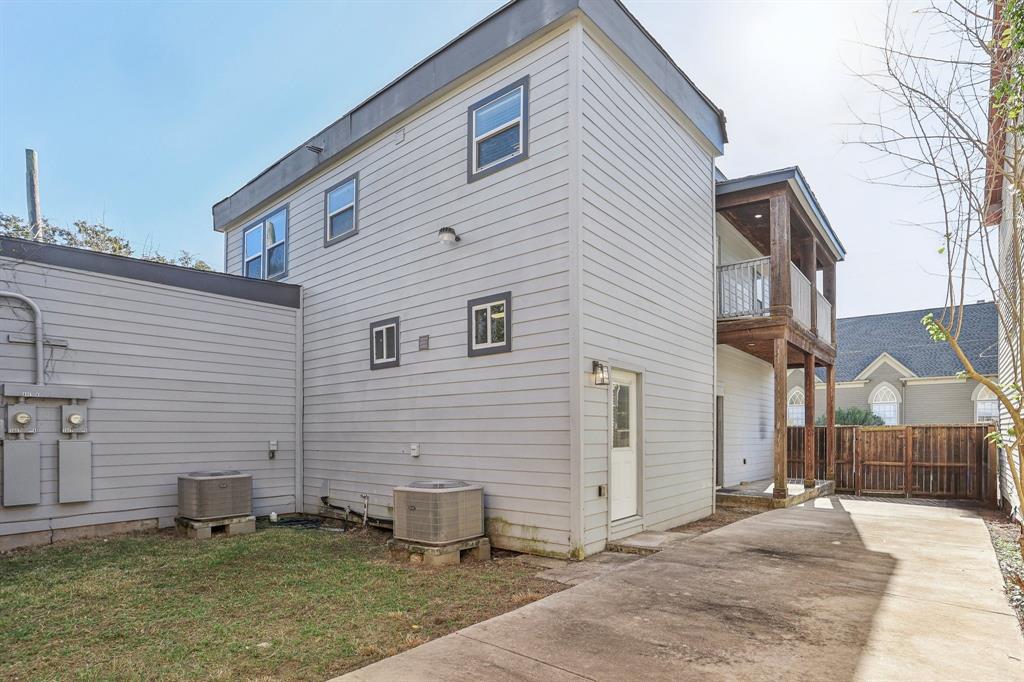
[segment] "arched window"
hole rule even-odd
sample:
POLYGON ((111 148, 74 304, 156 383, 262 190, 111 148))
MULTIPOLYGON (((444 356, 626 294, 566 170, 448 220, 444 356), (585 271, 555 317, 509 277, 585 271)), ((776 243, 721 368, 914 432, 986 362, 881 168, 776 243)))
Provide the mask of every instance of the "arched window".
POLYGON ((882 382, 872 393, 869 400, 872 412, 883 420, 886 425, 892 425, 899 424, 899 404, 901 400, 898 392, 890 384, 882 382))
POLYGON ((789 393, 787 405, 787 423, 791 426, 805 426, 805 396, 803 390, 796 388, 789 393))
POLYGON ((989 389, 980 383, 974 392, 973 397, 975 408, 975 422, 997 422, 999 417, 999 403, 994 393, 989 389))

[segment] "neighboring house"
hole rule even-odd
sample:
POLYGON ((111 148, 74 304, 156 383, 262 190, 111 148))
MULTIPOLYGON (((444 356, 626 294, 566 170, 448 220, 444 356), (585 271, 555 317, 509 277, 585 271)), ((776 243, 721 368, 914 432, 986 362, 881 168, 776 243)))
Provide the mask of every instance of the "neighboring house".
MULTIPOLYGON (((579 559, 642 529, 667 529, 707 515, 714 510, 716 486, 774 476, 776 496, 785 496, 787 368, 821 365, 832 376, 836 266, 845 252, 798 168, 727 180, 714 169, 726 141, 723 116, 620 3, 583 0, 518 0, 499 9, 213 207, 214 228, 225 235, 225 275, 195 285, 252 295, 237 282, 302 286, 298 326, 261 328, 262 303, 202 314, 204 337, 175 352, 198 372, 207 354, 233 368, 224 378, 235 435, 216 434, 220 410, 195 412, 196 430, 180 422, 148 481, 166 495, 175 476, 211 459, 191 452, 238 448, 241 467, 267 471, 254 484, 263 511, 285 505, 314 514, 345 506, 384 520, 394 517, 392 488, 420 478, 460 479, 484 485, 488 533, 494 546, 579 559), (265 457, 267 439, 278 438, 287 458, 254 464, 242 456, 265 457), (211 323, 222 317, 235 325, 218 346, 211 323), (251 381, 232 380, 238 370, 256 375, 251 381), (279 430, 294 420, 294 439, 279 430), (266 377, 251 365, 266 360, 266 377)), ((104 507, 124 518, 166 518, 168 507, 117 500, 104 507)), ((14 364, 20 381, 30 381, 30 352, 26 347, 14 364)), ((107 412, 106 418, 158 421, 159 413, 107 412)), ((71 376, 75 374, 75 340, 56 366, 71 376)), ((197 400, 217 402, 216 386, 204 384, 197 400)), ((43 301, 57 297, 41 279, 35 291, 43 301)), ((52 517, 26 508, 25 517, 46 524, 52 517)), ((18 251, 21 259, 43 258, 44 249, 18 251)), ((172 323, 153 333, 161 339, 174 334, 172 323)), ((164 302, 152 297, 156 325, 164 302)), ((201 379, 189 372, 175 389, 201 379)), ((190 297, 166 292, 180 306, 190 297)))
MULTIPOLYGON (((999 406, 992 392, 977 382, 961 375, 963 367, 948 344, 933 342, 920 321, 930 310, 925 309, 837 319, 836 408, 861 408, 875 413, 887 424, 959 424, 996 421, 999 406)), ((995 377, 998 371, 997 316, 994 302, 980 302, 964 306, 964 319, 960 342, 972 363, 983 374, 995 377)), ((790 425, 803 425, 805 396, 803 370, 793 370, 789 372, 788 421, 790 425)), ((825 388, 819 375, 816 383, 818 396, 823 396, 825 388)), ((824 414, 824 408, 814 410, 817 418, 824 414)))

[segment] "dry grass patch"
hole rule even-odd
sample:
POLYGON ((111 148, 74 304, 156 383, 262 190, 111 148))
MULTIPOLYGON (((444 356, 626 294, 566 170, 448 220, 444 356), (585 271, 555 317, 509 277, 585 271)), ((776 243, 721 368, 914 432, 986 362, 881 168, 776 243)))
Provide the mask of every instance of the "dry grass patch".
POLYGON ((534 578, 535 569, 511 560, 427 570, 390 561, 379 533, 343 534, 270 527, 254 535, 194 542, 166 533, 99 540, 13 553, 0 559, 0 679, 323 679, 367 664, 562 589, 561 585, 534 578))

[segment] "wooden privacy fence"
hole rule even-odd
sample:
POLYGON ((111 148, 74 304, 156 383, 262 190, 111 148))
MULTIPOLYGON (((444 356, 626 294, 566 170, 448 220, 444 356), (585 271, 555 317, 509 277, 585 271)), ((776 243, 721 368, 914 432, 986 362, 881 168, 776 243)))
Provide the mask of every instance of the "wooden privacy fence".
MULTIPOLYGON (((994 505, 996 498, 996 482, 998 458, 995 446, 985 438, 994 426, 982 424, 962 425, 836 426, 835 479, 837 492, 851 492, 857 494, 978 500, 994 505)), ((787 476, 802 480, 804 472, 804 427, 787 427, 787 476)), ((826 456, 826 427, 815 427, 816 478, 828 479, 826 456)))

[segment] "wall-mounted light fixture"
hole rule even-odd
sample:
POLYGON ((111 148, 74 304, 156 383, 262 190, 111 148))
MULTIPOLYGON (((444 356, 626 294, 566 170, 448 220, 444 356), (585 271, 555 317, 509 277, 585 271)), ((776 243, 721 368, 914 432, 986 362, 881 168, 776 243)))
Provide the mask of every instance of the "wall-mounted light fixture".
POLYGON ((605 386, 610 384, 610 371, 608 365, 596 359, 593 363, 593 376, 594 384, 598 386, 605 386))
POLYGON ((754 218, 757 219, 761 219, 763 216, 763 214, 757 213, 759 214, 754 214, 754 218))
POLYGON ((461 238, 452 227, 442 227, 438 232, 439 241, 443 244, 447 245, 451 245, 462 240, 461 238))

